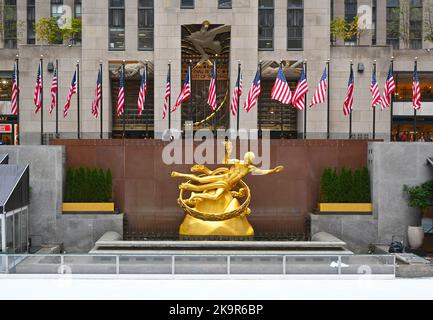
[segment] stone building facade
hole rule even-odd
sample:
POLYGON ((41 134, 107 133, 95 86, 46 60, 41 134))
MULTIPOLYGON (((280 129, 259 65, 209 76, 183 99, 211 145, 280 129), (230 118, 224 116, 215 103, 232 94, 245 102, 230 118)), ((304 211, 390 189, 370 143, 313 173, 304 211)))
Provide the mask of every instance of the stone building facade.
MULTIPOLYGON (((61 138, 75 138, 77 129, 77 98, 73 97, 70 115, 63 119, 62 112, 76 63, 80 61, 80 124, 83 138, 99 138, 100 122, 90 112, 100 61, 103 65, 104 112, 103 125, 104 138, 113 136, 113 103, 117 89, 110 73, 114 65, 146 61, 152 66, 151 116, 148 120, 153 136, 160 138, 167 127, 167 119, 162 118, 168 64, 171 60, 172 105, 176 99, 182 86, 182 25, 200 25, 207 20, 213 25, 227 25, 231 27, 228 72, 229 76, 227 110, 237 77, 238 61, 242 64, 244 91, 240 104, 244 102, 259 61, 287 61, 299 67, 306 59, 308 68, 309 91, 307 105, 313 95, 328 59, 330 59, 330 126, 331 138, 348 138, 349 120, 342 112, 349 74, 349 66, 352 59, 355 72, 355 89, 353 119, 353 138, 371 137, 373 128, 370 88, 371 76, 374 60, 377 60, 377 77, 382 91, 392 56, 396 73, 400 72, 406 77, 413 71, 414 57, 418 57, 418 69, 423 75, 421 81, 425 83, 425 97, 422 110, 418 115, 418 131, 429 132, 433 93, 430 101, 429 82, 433 83, 433 66, 430 62, 432 43, 425 39, 429 34, 428 22, 433 1, 352 0, 235 0, 229 1, 207 0, 166 0, 162 1, 116 0, 40 0, 33 6, 31 0, 1 0, 3 6, 15 6, 17 23, 16 46, 3 35, 0 42, 0 75, 6 76, 12 69, 16 55, 20 56, 20 112, 19 116, 20 140, 22 144, 40 144, 40 114, 34 114, 33 94, 38 63, 42 54, 44 58, 44 132, 49 136, 54 134, 56 125, 55 115, 48 112, 52 74, 47 68, 49 63, 59 62, 59 130, 61 138), (82 19, 82 32, 80 41, 49 45, 31 36, 29 25, 33 24, 29 10, 33 10, 34 21, 53 15, 59 4, 69 10, 63 10, 82 19), (355 41, 331 40, 330 33, 331 20, 340 17, 353 18, 354 14, 373 22, 355 41), (398 12, 399 36, 391 41, 390 28, 393 6, 398 12), (120 9, 124 18, 120 31, 113 27, 113 11, 120 9), (110 34, 124 39, 124 46, 110 45, 110 34), (143 8, 152 9, 153 21, 142 21, 143 8), (416 40, 403 37, 409 25, 410 34, 422 33, 416 40), (423 19, 417 22, 420 5, 423 19), (293 48, 293 43, 301 43, 301 48, 293 48), (269 38, 272 44, 267 47, 266 42, 269 38)), ((327 126, 327 102, 307 110, 307 138, 326 138, 327 126)), ((410 131, 413 112, 410 101, 397 99, 394 105, 394 132, 410 131)), ((391 115, 390 108, 381 112, 379 107, 376 113, 376 138, 390 139, 391 115)), ((241 128, 256 129, 260 127, 260 112, 261 104, 259 100, 259 105, 247 113, 241 108, 240 118, 241 128)), ((9 121, 10 106, 7 97, 0 101, 0 122, 5 123, 9 121)), ((297 112, 295 118, 295 130, 300 137, 304 129, 304 112, 297 112)), ((183 129, 181 111, 172 113, 172 128, 183 129)), ((229 116, 229 128, 236 129, 236 117, 229 116)), ((270 96, 267 86, 262 92, 262 96, 270 96)), ((129 97, 133 102, 138 94, 138 86, 136 96, 129 97)))

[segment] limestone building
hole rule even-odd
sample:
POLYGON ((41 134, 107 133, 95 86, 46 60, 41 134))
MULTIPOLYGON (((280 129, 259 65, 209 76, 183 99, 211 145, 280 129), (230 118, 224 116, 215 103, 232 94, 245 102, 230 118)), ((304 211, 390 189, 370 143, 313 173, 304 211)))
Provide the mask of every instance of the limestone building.
MULTIPOLYGON (((236 117, 231 115, 229 106, 238 71, 238 60, 242 67, 244 93, 241 99, 242 106, 260 61, 262 61, 262 93, 258 105, 247 113, 241 108, 239 127, 249 129, 269 129, 275 137, 299 138, 304 134, 304 113, 272 101, 269 94, 281 59, 293 91, 298 80, 303 62, 307 60, 307 75, 310 89, 307 100, 309 104, 327 62, 330 58, 330 79, 329 130, 331 138, 349 138, 349 118, 342 113, 351 59, 355 73, 355 90, 353 115, 353 138, 371 137, 373 129, 370 86, 373 63, 377 61, 377 77, 382 92, 392 56, 397 84, 397 93, 392 116, 389 109, 376 112, 376 138, 390 139, 391 126, 397 140, 406 130, 408 135, 415 130, 411 96, 412 75, 414 58, 418 57, 423 106, 417 117, 416 130, 419 138, 433 131, 433 73, 432 54, 433 23, 431 16, 433 1, 429 0, 171 0, 1 0, 3 30, 0 41, 0 135, 4 143, 13 143, 13 133, 18 131, 21 144, 41 144, 41 113, 35 114, 33 95, 39 59, 43 55, 44 93, 44 141, 56 134, 56 112, 49 114, 51 82, 57 59, 59 66, 59 102, 58 129, 60 137, 75 138, 78 130, 77 96, 74 96, 68 117, 64 119, 62 112, 77 60, 80 64, 80 130, 82 138, 99 138, 100 121, 90 113, 100 62, 103 70, 103 137, 122 137, 124 121, 127 138, 160 137, 168 127, 168 119, 162 117, 168 65, 171 61, 172 106, 178 96, 190 59, 193 64, 192 89, 192 103, 187 102, 171 116, 171 127, 183 130, 185 121, 194 121, 195 129, 207 127, 236 128, 236 117), (82 20, 82 30, 68 39, 58 39, 49 44, 36 35, 34 23, 50 16, 62 22, 72 17, 82 20), (19 117, 11 115, 10 98, 11 72, 17 54, 19 58, 21 92, 19 117), (118 70, 125 59, 129 75, 126 80, 126 119, 116 117, 115 109, 118 86, 118 70), (344 39, 330 35, 331 22, 339 18, 352 22, 357 17, 362 28, 357 35, 344 39), (213 115, 206 103, 211 71, 209 63, 218 59, 218 111, 213 115), (140 75, 146 63, 149 71, 147 96, 144 115, 138 117, 137 104, 140 75)), ((307 110, 307 138, 326 138, 328 129, 327 102, 307 110)))

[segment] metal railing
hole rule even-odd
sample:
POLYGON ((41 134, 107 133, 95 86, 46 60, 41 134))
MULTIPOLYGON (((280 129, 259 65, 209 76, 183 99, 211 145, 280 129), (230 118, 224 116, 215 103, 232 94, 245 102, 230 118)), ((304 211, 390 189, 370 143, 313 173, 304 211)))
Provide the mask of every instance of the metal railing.
POLYGON ((255 255, 245 254, 233 255, 225 254, 203 255, 186 255, 181 254, 171 255, 63 255, 59 254, 47 255, 0 255, 0 274, 41 275, 130 275, 223 275, 274 275, 278 276, 305 275, 340 276, 350 275, 395 276, 395 255, 269 255, 265 254, 255 255))

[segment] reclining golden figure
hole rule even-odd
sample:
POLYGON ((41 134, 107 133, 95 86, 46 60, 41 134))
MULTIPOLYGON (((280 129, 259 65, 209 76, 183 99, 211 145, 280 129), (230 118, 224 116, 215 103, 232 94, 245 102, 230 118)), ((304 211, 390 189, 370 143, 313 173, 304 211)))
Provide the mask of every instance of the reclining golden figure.
POLYGON ((241 236, 246 237, 254 235, 254 230, 246 217, 252 212, 248 207, 251 199, 250 188, 241 180, 246 176, 251 173, 259 175, 265 175, 277 173, 283 170, 282 165, 271 170, 263 170, 259 169, 252 164, 256 156, 251 152, 246 153, 243 161, 235 159, 229 161, 229 157, 232 148, 231 143, 227 141, 226 146, 226 155, 224 160, 224 164, 232 166, 219 168, 213 171, 202 165, 196 165, 191 168, 191 172, 197 174, 184 174, 176 172, 172 172, 171 176, 175 178, 182 178, 188 180, 188 182, 180 184, 179 189, 181 190, 178 202, 181 207, 185 210, 186 216, 180 227, 180 235, 187 236, 241 236), (189 198, 183 199, 186 192, 191 193, 189 198))

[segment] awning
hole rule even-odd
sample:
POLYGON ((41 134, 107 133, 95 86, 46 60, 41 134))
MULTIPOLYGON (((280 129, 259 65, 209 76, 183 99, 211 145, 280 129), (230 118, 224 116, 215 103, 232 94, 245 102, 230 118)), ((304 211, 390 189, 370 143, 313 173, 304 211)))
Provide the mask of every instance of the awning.
POLYGON ((9 157, 8 154, 0 154, 0 165, 8 164, 9 157))
POLYGON ((0 214, 2 213, 11 211, 25 207, 29 205, 29 166, 19 165, 0 165, 0 214))

